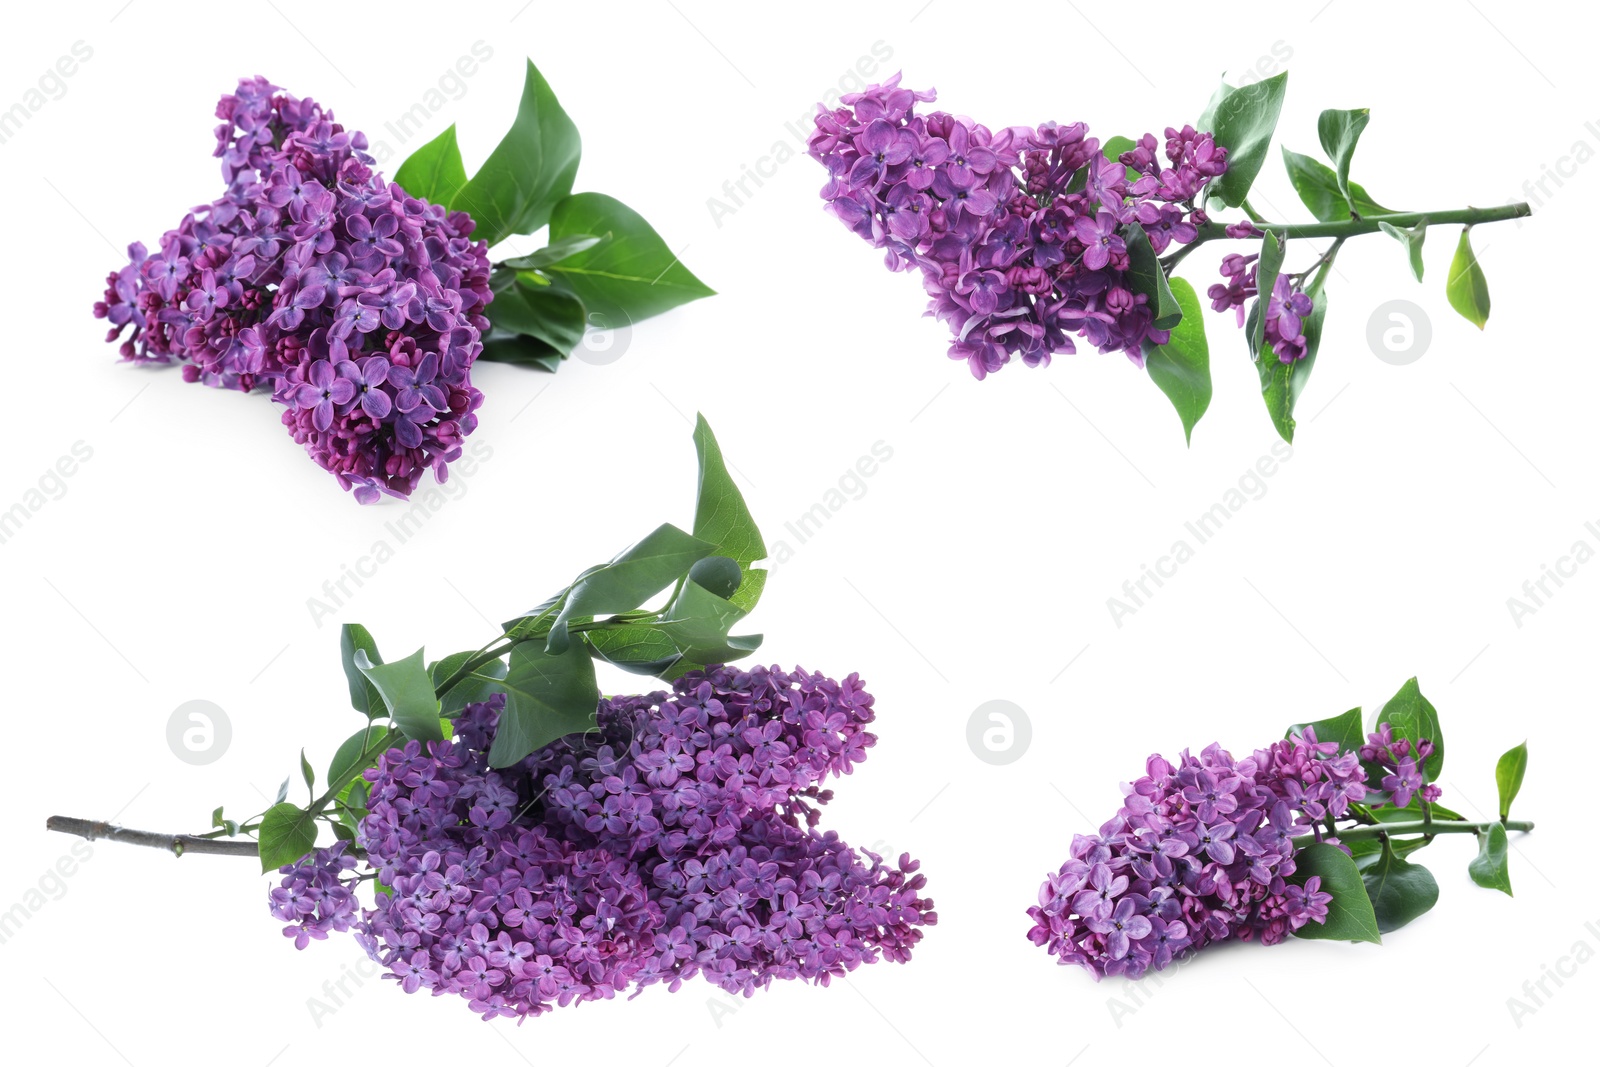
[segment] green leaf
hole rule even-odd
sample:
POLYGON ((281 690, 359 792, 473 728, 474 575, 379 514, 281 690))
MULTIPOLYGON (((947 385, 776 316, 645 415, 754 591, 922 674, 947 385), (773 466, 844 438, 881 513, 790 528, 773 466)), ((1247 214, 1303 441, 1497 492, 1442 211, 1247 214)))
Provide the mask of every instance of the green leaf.
POLYGON ((686 658, 700 664, 720 663, 739 658, 760 647, 761 635, 729 637, 729 629, 747 614, 734 603, 713 593, 696 583, 688 582, 680 589, 661 619, 652 624, 658 630, 667 635, 686 658))
POLYGON ((599 693, 591 657, 586 644, 576 643, 560 656, 546 653, 537 642, 524 642, 511 648, 507 676, 502 684, 508 699, 500 716, 489 754, 490 767, 499 768, 514 764, 541 746, 569 734, 582 732, 594 725, 599 693))
POLYGON ((456 129, 453 123, 434 139, 416 150, 395 172, 393 180, 413 197, 447 207, 467 180, 457 140, 456 129))
POLYGON ((1338 744, 1337 753, 1358 750, 1365 741, 1360 707, 1337 716, 1313 722, 1292 725, 1285 734, 1285 738, 1301 735, 1308 729, 1312 729, 1318 742, 1333 742, 1338 744))
MULTIPOLYGON (((1303 330, 1307 341, 1306 356, 1290 364, 1283 364, 1270 349, 1259 353, 1257 364, 1263 398, 1276 429, 1284 440, 1292 443, 1294 431, 1297 425, 1292 413, 1314 367, 1326 313, 1327 299, 1324 290, 1316 289, 1313 295, 1313 310, 1303 323, 1303 330)), ((1252 309, 1252 322, 1259 318, 1262 306, 1259 299, 1252 309)))
POLYGON ((586 313, 582 301, 572 294, 546 285, 531 285, 514 272, 500 271, 491 282, 496 296, 485 311, 492 325, 505 333, 527 335, 541 342, 563 358, 582 341, 586 323, 586 313))
POLYGON ((1496 822, 1490 826, 1487 832, 1479 835, 1480 850, 1478 855, 1469 862, 1469 874, 1474 882, 1481 887, 1499 890, 1509 896, 1513 896, 1508 867, 1508 843, 1505 828, 1496 822))
POLYGON ((1419 765, 1429 782, 1438 782, 1443 763, 1445 748, 1442 732, 1436 709, 1421 693, 1417 679, 1413 677, 1386 703, 1379 713, 1377 721, 1389 723, 1395 735, 1409 739, 1413 745, 1424 739, 1432 741, 1435 747, 1432 755, 1419 765))
POLYGON ((1499 813, 1502 820, 1508 818, 1511 805, 1521 788, 1527 764, 1527 746, 1525 742, 1505 752, 1496 763, 1496 779, 1499 797, 1499 813))
POLYGON ((1427 223, 1424 218, 1411 228, 1403 229, 1384 222, 1379 223, 1380 229, 1397 240, 1406 248, 1413 273, 1419 282, 1423 281, 1424 267, 1422 253, 1427 223))
POLYGON ((1307 939, 1320 939, 1380 943, 1381 937, 1374 911, 1354 861, 1336 846, 1323 843, 1313 843, 1297 851, 1294 858, 1296 870, 1290 880, 1302 886, 1312 875, 1320 878, 1320 890, 1333 896, 1324 923, 1308 923, 1296 932, 1296 936, 1307 939))
POLYGON ((211 825, 215 828, 219 828, 225 830, 228 836, 237 836, 239 832, 239 824, 235 821, 224 817, 224 806, 218 806, 213 812, 211 825))
POLYGON ((401 660, 386 664, 372 665, 363 651, 358 650, 355 659, 356 665, 378 690, 394 723, 407 738, 420 741, 441 740, 443 735, 439 722, 439 703, 424 663, 423 649, 419 648, 415 653, 401 660))
POLYGON ((1257 275, 1258 306, 1259 312, 1249 327, 1249 343, 1252 354, 1263 360, 1268 358, 1269 353, 1263 352, 1267 308, 1286 254, 1285 241, 1281 241, 1274 233, 1267 232, 1263 235, 1257 275))
MULTIPOLYGON (((457 682, 448 690, 440 695, 442 714, 449 715, 458 712, 468 704, 482 702, 502 689, 496 684, 506 676, 507 668, 505 661, 496 659, 480 667, 457 682)), ((428 668, 435 690, 478 653, 472 652, 458 652, 444 658, 428 668)))
POLYGON ((561 108, 552 91, 530 59, 518 113, 510 129, 479 170, 457 192, 448 206, 469 213, 477 224, 472 238, 487 240, 491 247, 513 234, 530 234, 551 221, 552 211, 571 191, 581 155, 581 142, 576 126, 561 108))
POLYGON ((631 673, 660 677, 682 659, 682 653, 668 635, 650 624, 641 623, 632 625, 605 628, 587 632, 584 637, 594 653, 609 663, 631 673))
POLYGON ((303 779, 309 791, 314 791, 315 773, 310 764, 305 754, 305 750, 303 747, 300 754, 300 761, 303 779))
POLYGON ((715 294, 685 267, 649 223, 619 200, 597 193, 581 193, 560 201, 549 220, 552 243, 577 235, 601 234, 610 239, 544 267, 545 272, 579 297, 590 312, 598 316, 602 327, 619 329, 694 300, 715 294))
POLYGON ((1485 325, 1490 312, 1490 301, 1486 278, 1471 246, 1469 236, 1470 227, 1464 226, 1451 264, 1447 281, 1447 297, 1452 307, 1481 330, 1485 325))
POLYGON ((343 790, 354 777, 377 761, 376 757, 389 750, 400 737, 400 732, 389 727, 370 727, 354 733, 341 744, 330 762, 327 777, 330 789, 343 790))
POLYGON ((1335 172, 1316 159, 1282 148, 1282 156, 1292 185, 1306 206, 1320 222, 1348 221, 1352 210, 1364 217, 1391 214, 1396 212, 1375 202, 1359 183, 1349 182, 1350 198, 1348 202, 1339 189, 1335 172))
POLYGON ((767 571, 752 569, 752 563, 767 558, 767 548, 740 490, 732 479, 715 436, 704 417, 698 414, 694 435, 699 469, 693 535, 714 546, 712 553, 734 559, 740 566, 742 578, 739 588, 727 599, 746 612, 754 608, 763 590, 767 571))
POLYGON ((543 268, 594 247, 605 241, 608 237, 585 234, 575 234, 553 242, 545 247, 527 256, 505 260, 502 265, 519 271, 543 268))
MULTIPOLYGON (((1120 162, 1120 155, 1136 147, 1138 143, 1133 140, 1119 135, 1106 139, 1101 146, 1101 151, 1104 158, 1113 162, 1120 162)), ((1124 167, 1129 181, 1136 181, 1143 176, 1140 172, 1131 167, 1124 167)))
POLYGON ((1157 345, 1147 340, 1142 345, 1146 368, 1152 380, 1169 399, 1181 420, 1188 444, 1194 427, 1205 413, 1212 398, 1212 385, 1209 367, 1209 353, 1200 303, 1192 286, 1184 278, 1171 278, 1171 292, 1181 311, 1181 320, 1173 329, 1166 344, 1157 345))
POLYGON ((1319 117, 1318 124, 1319 139, 1324 150, 1335 165, 1337 187, 1353 213, 1357 210, 1349 183, 1349 173, 1352 157, 1358 141, 1370 119, 1370 110, 1365 108, 1350 110, 1324 110, 1319 117))
POLYGON ((533 337, 502 330, 492 329, 483 339, 483 350, 479 358, 486 360, 536 368, 554 373, 569 352, 560 351, 533 337))
POLYGON ((357 650, 363 651, 371 663, 379 664, 383 662, 372 637, 365 627, 359 624, 344 624, 341 628, 340 648, 343 667, 349 690, 352 706, 370 719, 385 716, 388 712, 381 695, 355 664, 354 657, 357 650))
POLYGON ((1133 291, 1145 295, 1149 306, 1154 309, 1155 317, 1153 325, 1158 329, 1169 330, 1177 326, 1185 313, 1171 291, 1165 274, 1142 226, 1136 222, 1127 224, 1121 229, 1129 258, 1128 281, 1133 291))
POLYGON ((1378 861, 1361 875, 1380 932, 1387 933, 1406 925, 1431 909, 1437 901, 1439 892, 1436 881, 1426 867, 1406 861, 1395 854, 1386 841, 1378 861))
POLYGON ((263 815, 258 832, 259 851, 262 872, 266 873, 297 862, 314 848, 317 835, 315 819, 311 813, 293 804, 279 802, 272 807, 263 815))
POLYGON ((742 581, 742 574, 738 562, 726 556, 709 556, 694 563, 688 571, 688 579, 716 595, 723 598, 730 597, 739 587, 742 581))
POLYGON ((1265 160, 1281 109, 1286 87, 1287 71, 1270 78, 1239 88, 1221 84, 1196 125, 1198 130, 1212 132, 1216 143, 1228 150, 1227 170, 1208 186, 1209 195, 1232 207, 1239 207, 1247 197, 1250 189, 1265 160))
POLYGON ((570 588, 561 611, 552 624, 546 642, 546 651, 559 656, 569 644, 568 624, 575 618, 617 614, 638 608, 651 597, 678 581, 695 562, 711 555, 715 546, 668 523, 664 523, 640 541, 616 556, 608 563, 591 569, 570 588))

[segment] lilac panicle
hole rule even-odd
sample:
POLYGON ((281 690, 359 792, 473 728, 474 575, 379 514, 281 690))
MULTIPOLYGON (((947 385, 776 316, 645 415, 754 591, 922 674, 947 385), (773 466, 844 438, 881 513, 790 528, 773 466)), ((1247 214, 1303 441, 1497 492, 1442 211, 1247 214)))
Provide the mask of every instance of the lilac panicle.
POLYGON ((992 129, 944 112, 917 115, 915 105, 933 101, 935 93, 900 88, 899 76, 842 97, 840 108, 819 110, 808 149, 831 175, 821 194, 831 213, 876 247, 885 248, 890 270, 919 269, 931 299, 929 314, 948 324, 954 338, 948 355, 964 361, 980 380, 1019 356, 1027 366, 1045 365, 1056 352, 1074 353, 1074 334, 1102 352, 1121 351, 1142 367, 1142 342, 1166 343, 1169 333, 1153 327, 1154 312, 1131 282, 1124 227, 1141 224, 1156 254, 1195 240, 1207 216, 1195 205, 1207 184, 1226 170, 1226 150, 1191 127, 1166 129, 1164 143, 1148 133, 1115 161, 1107 160, 1084 123, 992 129))
POLYGON ((1409 803, 1414 764, 1433 744, 1394 740, 1386 722, 1360 751, 1339 752, 1337 743, 1318 741, 1312 728, 1238 760, 1214 743, 1195 756, 1185 751, 1175 765, 1156 754, 1147 760, 1145 776, 1124 787, 1125 803, 1094 837, 1074 836, 1068 861, 1042 884, 1028 937, 1062 962, 1082 965, 1097 977, 1121 975, 1133 978, 1164 967, 1183 954, 1229 938, 1274 945, 1309 922, 1324 922, 1331 899, 1314 876, 1294 885, 1296 848, 1313 830, 1347 815, 1350 804, 1366 801, 1371 787, 1360 760, 1384 760, 1397 784, 1383 786, 1399 807, 1409 803))
POLYGON ((293 97, 260 77, 244 80, 218 103, 216 139, 226 189, 218 199, 187 214, 152 253, 139 243, 129 246, 129 264, 110 275, 104 299, 94 306, 124 358, 138 363, 181 363, 185 380, 243 391, 266 387, 285 409, 281 421, 312 458, 367 504, 385 493, 405 498, 430 468, 441 482, 476 424, 482 394, 470 384, 470 370, 489 324, 483 311, 492 298, 486 244, 472 241, 472 218, 413 197, 377 173, 363 133, 347 130, 315 101, 293 97))
POLYGON ((937 916, 909 855, 892 864, 817 829, 827 777, 850 773, 872 744, 873 701, 854 674, 840 682, 802 671, 716 667, 686 674, 667 692, 601 700, 595 729, 548 744, 512 767, 491 770, 486 759, 505 697, 468 706, 456 721, 453 741, 393 748, 367 773, 369 809, 356 838, 386 891, 358 913, 341 897, 325 916, 304 887, 339 880, 324 854, 290 869, 271 906, 299 945, 346 926, 407 992, 459 995, 484 1017, 536 1015, 551 1008, 704 977, 727 992, 747 995, 779 978, 825 983, 878 958, 903 962, 937 916))

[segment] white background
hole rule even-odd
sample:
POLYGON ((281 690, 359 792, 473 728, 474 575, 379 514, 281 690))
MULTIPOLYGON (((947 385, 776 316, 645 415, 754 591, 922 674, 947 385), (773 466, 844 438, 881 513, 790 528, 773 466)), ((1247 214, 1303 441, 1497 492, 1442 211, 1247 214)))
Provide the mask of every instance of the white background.
MULTIPOLYGON (((7 1040, 32 1043, 31 1062, 261 1065, 346 1056, 678 1064, 811 1049, 842 1062, 1099 1064, 1167 1046, 1207 1063, 1260 1054, 1341 1065, 1368 1061, 1376 1049, 1447 1065, 1563 1060, 1600 988, 1600 963, 1585 963, 1518 1025, 1506 1001, 1584 942, 1600 950, 1589 771, 1595 739, 1593 650, 1600 563, 1586 565, 1519 628, 1506 601, 1581 538, 1596 548, 1593 309, 1584 252, 1600 166, 1568 160, 1534 219, 1475 233, 1495 304, 1482 334, 1448 309, 1442 289, 1455 231, 1430 236, 1424 286, 1381 234, 1351 243, 1329 285, 1332 309, 1292 459, 1139 611, 1115 626, 1106 605, 1274 445, 1253 370, 1230 319, 1209 315, 1216 397, 1189 450, 1167 401, 1123 357, 1083 354, 978 382, 944 357, 945 327, 922 318, 923 292, 819 209, 821 174, 786 128, 878 45, 911 86, 937 85, 941 106, 995 125, 1084 120, 1102 137, 1193 121, 1221 72, 1292 70, 1280 135, 1310 153, 1320 108, 1371 106, 1354 173, 1380 202, 1419 209, 1505 203, 1576 149, 1600 149, 1592 15, 1494 0, 1458 4, 1244 3, 1187 12, 1095 5, 637 3, 334 6, 285 0, 248 4, 29 5, 0 42, 0 108, 16 103, 79 40, 94 54, 0 151, 7 215, 9 433, 0 508, 16 503, 79 440, 94 454, 0 551, 11 731, 0 910, 22 903, 29 917, 0 947, 7 1040), (319 768, 353 725, 337 660, 337 623, 364 621, 388 652, 477 647, 491 628, 659 523, 691 519, 694 411, 710 418, 771 544, 792 547, 755 619, 767 661, 864 676, 878 698, 880 743, 827 815, 848 840, 921 857, 941 918, 910 965, 868 967, 826 990, 789 984, 736 1004, 706 985, 555 1012, 518 1028, 372 980, 318 1025, 307 1003, 364 956, 345 938, 297 952, 279 935, 250 862, 99 845, 59 884, 48 876, 73 843, 42 828, 52 812, 170 831, 203 829, 214 805, 256 812, 306 747, 319 768), (480 39, 494 54, 387 164, 455 121, 470 170, 486 155, 514 113, 525 55, 534 57, 585 135, 579 183, 634 205, 719 295, 640 326, 621 361, 542 373, 483 364, 480 441, 493 455, 332 619, 316 626, 306 601, 372 548, 404 506, 358 507, 288 439, 269 400, 185 386, 176 372, 120 366, 89 311, 129 240, 150 242, 221 187, 211 153, 214 100, 247 73, 317 98, 376 140, 480 39), (1315 943, 1221 948, 1138 992, 1061 967, 1025 940, 1026 908, 1074 834, 1109 816, 1146 755, 1219 740, 1241 752, 1278 737, 1287 723, 1380 703, 1414 673, 1447 724, 1446 803, 1471 814, 1493 810, 1495 757, 1527 736, 1532 758, 1518 812, 1541 824, 1512 854, 1513 900, 1470 883, 1470 838, 1440 840, 1425 856, 1442 885, 1438 908, 1379 947, 1315 943), (1032 718, 1032 747, 1015 764, 991 767, 967 748, 967 717, 990 699, 1013 700, 1032 718), (1393 297, 1414 301, 1431 321, 1432 347, 1408 367, 1380 362, 1365 339, 1372 310, 1393 297), (225 708, 233 742, 217 763, 193 768, 167 748, 168 716, 192 698, 225 708), (880 440, 894 455, 807 544, 784 531, 880 440), (706 202, 778 143, 797 152, 719 225, 706 202)), ((1274 157, 1254 199, 1271 218, 1305 218, 1274 157)), ((1207 248, 1183 268, 1203 293, 1220 255, 1207 248)))

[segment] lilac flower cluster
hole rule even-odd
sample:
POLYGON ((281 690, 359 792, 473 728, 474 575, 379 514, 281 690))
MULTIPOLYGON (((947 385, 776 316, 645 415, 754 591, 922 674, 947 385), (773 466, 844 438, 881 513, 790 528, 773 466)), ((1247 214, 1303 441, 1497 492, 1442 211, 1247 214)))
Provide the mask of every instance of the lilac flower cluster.
MULTIPOLYGON (((1288 365, 1306 357, 1308 344, 1304 331, 1305 321, 1313 310, 1313 300, 1300 286, 1300 278, 1279 273, 1267 302, 1263 346, 1276 354, 1280 362, 1288 365)), ((1243 326, 1246 320, 1245 303, 1258 293, 1258 255, 1245 256, 1233 253, 1224 257, 1219 269, 1227 284, 1213 284, 1208 291, 1213 309, 1219 312, 1234 308, 1237 325, 1243 326)), ((1256 231, 1249 223, 1227 228, 1229 236, 1248 236, 1256 231)))
POLYGON ((341 841, 329 848, 316 850, 295 863, 280 868, 280 873, 286 876, 279 887, 270 891, 269 906, 273 916, 289 924, 283 930, 284 935, 295 940, 296 947, 302 949, 312 940, 325 940, 330 931, 344 932, 361 921, 359 904, 354 890, 360 879, 355 872, 356 858, 344 854, 347 842, 341 841))
POLYGON ((937 915, 919 892, 926 881, 908 855, 892 865, 816 829, 828 776, 850 773, 872 744, 873 701, 854 674, 840 682, 800 671, 717 667, 683 676, 669 693, 601 700, 596 729, 549 744, 513 767, 491 771, 486 760, 504 697, 468 706, 456 722, 453 741, 390 750, 368 774, 370 811, 356 838, 386 890, 356 919, 340 905, 321 909, 339 875, 323 860, 293 868, 274 897, 274 914, 293 921, 297 946, 345 922, 404 989, 463 996, 485 1018, 528 1015, 661 982, 673 989, 700 974, 728 992, 751 993, 779 977, 827 982, 879 957, 902 963, 937 915), (326 891, 310 910, 312 884, 326 891))
POLYGON ((1431 739, 1421 739, 1414 744, 1407 738, 1395 738, 1389 723, 1378 723, 1376 732, 1369 734, 1367 743, 1359 749, 1360 758, 1385 772, 1380 781, 1381 791, 1386 795, 1380 803, 1388 803, 1399 808, 1409 807, 1414 794, 1427 804, 1436 801, 1443 794, 1439 786, 1427 782, 1418 764, 1428 759, 1436 749, 1431 739))
POLYGON ((831 175, 821 194, 833 214, 875 247, 886 248, 890 270, 921 269, 932 315, 947 323, 954 336, 949 357, 964 360, 980 380, 1018 356, 1029 366, 1045 365, 1056 352, 1074 353, 1073 333, 1103 352, 1121 350, 1142 367, 1141 342, 1166 343, 1169 333, 1153 327, 1154 311, 1129 277, 1128 225, 1142 226, 1156 255, 1195 239, 1207 216, 1196 205, 1206 185, 1226 170, 1226 150, 1190 126, 1166 129, 1164 144, 1148 133, 1116 161, 1107 160, 1084 123, 991 129, 944 112, 917 115, 915 104, 934 100, 935 92, 901 89, 898 76, 841 98, 842 107, 819 111, 808 149, 831 175))
POLYGON ((1041 886, 1038 906, 1029 909, 1030 939, 1067 963, 1081 964, 1097 977, 1120 974, 1132 978, 1165 966, 1182 953, 1230 938, 1274 945, 1308 922, 1324 922, 1331 899, 1314 876, 1294 885, 1296 840, 1317 825, 1340 818, 1367 794, 1366 778, 1356 752, 1338 753, 1338 744, 1317 742, 1313 728, 1281 741, 1238 761, 1214 743, 1196 757, 1185 751, 1175 766, 1156 754, 1147 761, 1146 775, 1127 787, 1124 805, 1095 837, 1075 836, 1069 860, 1041 886))
POLYGON ((363 133, 345 130, 315 101, 293 97, 259 77, 244 80, 218 103, 216 138, 226 190, 215 202, 195 209, 150 252, 139 242, 129 247, 130 264, 110 275, 104 299, 94 306, 124 358, 139 363, 182 363, 185 380, 245 391, 270 386, 291 436, 363 503, 411 493, 429 467, 440 482, 475 425, 482 396, 469 380, 488 323, 483 310, 492 298, 486 245, 472 240, 473 219, 410 196, 376 172, 363 133))

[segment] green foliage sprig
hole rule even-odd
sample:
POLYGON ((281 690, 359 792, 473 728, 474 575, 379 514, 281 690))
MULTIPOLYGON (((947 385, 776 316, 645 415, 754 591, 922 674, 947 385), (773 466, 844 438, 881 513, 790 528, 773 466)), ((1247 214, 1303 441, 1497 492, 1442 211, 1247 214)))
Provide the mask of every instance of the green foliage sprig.
POLYGON ((510 236, 532 234, 548 225, 548 245, 536 252, 496 263, 490 286, 496 295, 486 311, 493 327, 484 339, 483 358, 553 371, 582 341, 587 328, 615 331, 693 300, 715 294, 680 262, 649 223, 621 201, 601 193, 572 193, 581 155, 581 137, 546 81, 530 60, 517 116, 509 130, 476 173, 468 178, 453 125, 408 158, 395 174, 395 181, 411 195, 470 214, 477 224, 473 237, 487 240, 491 248, 510 236))

